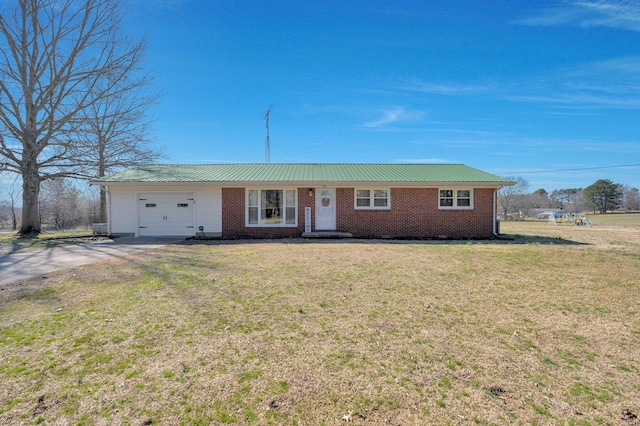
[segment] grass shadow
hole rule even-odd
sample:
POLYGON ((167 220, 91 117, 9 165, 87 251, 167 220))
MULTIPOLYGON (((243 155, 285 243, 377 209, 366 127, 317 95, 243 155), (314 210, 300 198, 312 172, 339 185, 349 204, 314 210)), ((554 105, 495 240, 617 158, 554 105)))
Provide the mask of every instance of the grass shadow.
POLYGON ((548 245, 591 245, 587 243, 575 241, 559 237, 537 236, 517 234, 501 234, 493 239, 409 239, 353 238, 302 238, 298 237, 276 238, 269 238, 265 239, 255 238, 227 239, 222 238, 214 239, 188 239, 181 243, 184 245, 220 245, 263 244, 279 243, 282 244, 380 244, 384 245, 393 244, 427 244, 439 245, 482 244, 525 245, 529 244, 548 245))
POLYGON ((570 240, 561 237, 539 236, 516 234, 501 234, 494 241, 499 244, 501 243, 506 244, 522 244, 559 245, 592 245, 588 243, 570 240))
POLYGON ((23 251, 31 251, 36 250, 49 249, 62 246, 79 244, 96 241, 98 238, 91 234, 63 235, 56 234, 50 235, 45 234, 33 235, 26 235, 22 236, 16 233, 2 236, 0 239, 0 256, 12 254, 23 251))

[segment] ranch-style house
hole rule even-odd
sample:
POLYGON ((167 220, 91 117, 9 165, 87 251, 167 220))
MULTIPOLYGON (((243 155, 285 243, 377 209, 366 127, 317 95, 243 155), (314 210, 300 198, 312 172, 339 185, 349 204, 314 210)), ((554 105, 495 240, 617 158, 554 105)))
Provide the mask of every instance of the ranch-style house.
POLYGON ((485 239, 497 236, 497 192, 502 186, 514 184, 507 179, 461 164, 254 164, 147 165, 93 180, 92 184, 104 187, 107 193, 108 209, 107 233, 112 235, 159 236, 193 236, 229 238, 270 238, 311 236, 352 236, 358 238, 400 238, 423 239, 436 238, 485 239))

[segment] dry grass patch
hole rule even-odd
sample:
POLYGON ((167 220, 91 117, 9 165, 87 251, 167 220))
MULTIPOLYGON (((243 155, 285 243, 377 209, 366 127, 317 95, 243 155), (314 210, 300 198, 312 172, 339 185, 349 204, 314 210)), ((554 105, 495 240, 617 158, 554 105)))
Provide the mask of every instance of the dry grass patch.
POLYGON ((515 236, 510 244, 290 243, 286 242, 177 246, 51 275, 37 286, 0 290, 0 424, 334 424, 348 419, 355 424, 633 424, 640 413, 640 319, 638 315, 640 239, 633 229, 613 226, 606 236, 597 229, 555 229, 518 224, 506 231, 515 236), (561 244, 567 241, 590 243, 581 245, 561 244), (545 238, 530 240, 536 233, 545 238))
POLYGON ((640 214, 608 214, 604 215, 588 215, 593 226, 570 226, 565 223, 561 223, 557 226, 547 225, 545 220, 531 220, 519 222, 501 222, 501 232, 516 238, 515 241, 551 243, 559 244, 563 243, 574 244, 588 244, 600 250, 627 248, 637 251, 640 247, 640 214))
POLYGON ((24 251, 32 251, 68 245, 73 245, 83 243, 88 243, 106 239, 106 237, 98 236, 93 236, 91 230, 69 230, 67 231, 48 231, 35 236, 21 236, 16 232, 0 233, 0 256, 6 254, 24 251))

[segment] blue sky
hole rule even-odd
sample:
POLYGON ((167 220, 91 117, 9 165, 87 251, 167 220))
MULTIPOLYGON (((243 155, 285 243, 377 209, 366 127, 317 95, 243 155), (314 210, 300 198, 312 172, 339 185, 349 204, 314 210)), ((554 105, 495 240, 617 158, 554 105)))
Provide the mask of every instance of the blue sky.
POLYGON ((271 162, 361 162, 462 163, 503 176, 521 176, 530 182, 530 190, 585 187, 602 178, 640 188, 640 2, 611 0, 527 1, 337 1, 129 0, 125 30, 148 39, 146 65, 155 78, 153 89, 164 94, 153 110, 155 137, 165 148, 168 163, 265 162, 265 113, 270 105, 271 162))

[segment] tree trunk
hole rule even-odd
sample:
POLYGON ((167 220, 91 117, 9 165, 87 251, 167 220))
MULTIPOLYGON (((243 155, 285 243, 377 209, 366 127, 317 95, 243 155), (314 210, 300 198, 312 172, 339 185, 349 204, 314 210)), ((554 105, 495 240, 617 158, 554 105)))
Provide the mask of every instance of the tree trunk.
POLYGON ((12 198, 11 202, 11 206, 12 222, 12 231, 17 231, 17 219, 15 210, 15 206, 12 198))
POLYGON ((36 166, 32 165, 25 168, 22 173, 23 183, 23 188, 22 223, 19 231, 21 235, 34 234, 39 234, 41 231, 41 226, 39 210, 39 205, 40 177, 36 166))
MULTIPOLYGON (((100 191, 99 206, 98 217, 98 221, 102 223, 107 223, 107 197, 106 188, 103 186, 99 186, 100 191)), ((106 173, 105 147, 102 137, 98 134, 99 150, 97 177, 104 177, 106 173)))

